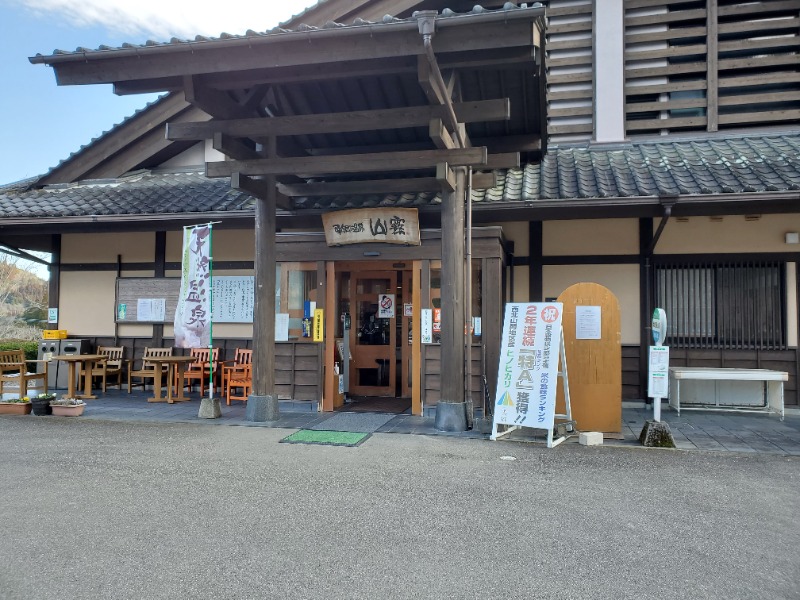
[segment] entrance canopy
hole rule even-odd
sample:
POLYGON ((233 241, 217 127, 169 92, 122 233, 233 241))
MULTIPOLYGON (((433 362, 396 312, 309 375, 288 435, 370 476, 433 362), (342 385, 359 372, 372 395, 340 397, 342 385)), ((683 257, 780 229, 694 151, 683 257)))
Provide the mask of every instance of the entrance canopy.
MULTIPOLYGON (((30 62, 53 66, 59 85, 112 83, 116 93, 181 92, 199 111, 167 126, 168 139, 185 142, 208 139, 232 160, 207 165, 208 177, 232 177, 233 186, 259 197, 267 195, 266 177, 275 177, 279 187, 278 206, 288 210, 296 208, 290 198, 326 195, 392 192, 453 191, 453 167, 467 166, 479 171, 513 167, 541 157, 544 120, 542 40, 544 9, 509 6, 501 10, 474 9, 469 13, 422 11, 407 19, 386 18, 381 22, 356 21, 351 25, 332 23, 323 28, 307 27, 216 38, 204 38, 70 52, 34 56, 30 62)), ((493 175, 476 176, 472 186, 487 188, 495 183, 493 175)))

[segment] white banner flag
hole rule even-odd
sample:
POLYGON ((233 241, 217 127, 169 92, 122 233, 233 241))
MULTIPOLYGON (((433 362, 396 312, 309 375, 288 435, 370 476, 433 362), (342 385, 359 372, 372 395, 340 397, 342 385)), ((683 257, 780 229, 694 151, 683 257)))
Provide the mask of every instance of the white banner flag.
POLYGON ((174 326, 175 346, 182 348, 209 348, 211 336, 211 225, 204 225, 185 229, 182 250, 182 271, 181 288, 175 315, 174 326))
POLYGON ((553 429, 555 413, 556 388, 558 373, 563 303, 511 303, 506 305, 497 387, 494 410, 494 423, 542 429, 553 429))

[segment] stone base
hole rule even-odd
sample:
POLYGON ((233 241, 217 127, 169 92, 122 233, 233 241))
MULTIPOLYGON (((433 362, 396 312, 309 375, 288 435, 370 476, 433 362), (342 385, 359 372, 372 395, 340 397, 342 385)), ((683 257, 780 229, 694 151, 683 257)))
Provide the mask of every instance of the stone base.
POLYGON ((436 414, 434 424, 435 430, 446 432, 463 432, 468 430, 466 414, 466 402, 453 403, 440 401, 436 405, 436 414))
POLYGON ((640 443, 644 446, 648 447, 671 448, 675 448, 676 446, 668 424, 664 422, 651 420, 646 421, 639 438, 640 443))
POLYGON ((491 434, 493 427, 493 422, 491 419, 479 418, 475 418, 473 422, 472 430, 476 432, 487 434, 491 434))
POLYGON ((198 418, 211 419, 220 418, 221 416, 220 398, 214 398, 202 397, 200 407, 198 414, 198 418))
POLYGON ((601 432, 579 432, 579 444, 588 446, 597 445, 602 445, 604 437, 601 432))
POLYGON ((248 398, 245 415, 245 420, 252 422, 261 422, 276 421, 280 419, 278 395, 250 395, 248 398))

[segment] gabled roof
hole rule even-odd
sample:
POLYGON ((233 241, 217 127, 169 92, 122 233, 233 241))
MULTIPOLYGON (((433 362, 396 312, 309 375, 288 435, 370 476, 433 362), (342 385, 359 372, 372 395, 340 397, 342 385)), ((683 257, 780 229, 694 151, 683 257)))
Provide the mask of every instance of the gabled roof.
MULTIPOLYGON (((660 197, 678 197, 681 205, 702 202, 746 201, 750 212, 762 212, 758 202, 764 196, 800 202, 800 130, 784 134, 778 134, 641 142, 617 148, 567 147, 551 148, 541 164, 529 164, 522 168, 497 171, 498 185, 490 190, 472 190, 477 210, 508 207, 525 208, 533 214, 538 207, 600 206, 613 199, 618 207, 656 206, 660 197)), ((111 222, 142 215, 154 220, 215 214, 220 218, 251 218, 254 211, 252 197, 231 189, 228 178, 207 179, 199 168, 192 171, 164 170, 142 171, 120 178, 50 186, 40 189, 27 189, 21 184, 0 188, 0 219, 9 224, 45 219, 56 222, 92 219, 111 222)), ((441 197, 433 192, 385 195, 296 198, 297 212, 317 212, 361 206, 396 206, 425 208, 438 204, 441 197)))

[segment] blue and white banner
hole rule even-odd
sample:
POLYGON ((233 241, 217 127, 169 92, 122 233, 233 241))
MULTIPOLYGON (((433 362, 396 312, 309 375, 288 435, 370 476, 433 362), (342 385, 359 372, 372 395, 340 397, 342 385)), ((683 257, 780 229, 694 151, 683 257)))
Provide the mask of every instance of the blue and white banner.
POLYGON ((212 225, 203 225, 185 229, 182 250, 182 269, 181 288, 175 315, 174 324, 175 346, 182 348, 208 348, 211 340, 211 257, 210 253, 212 225))
POLYGON ((510 303, 506 305, 497 387, 494 410, 494 424, 510 425, 541 429, 552 429, 554 422, 559 360, 561 344, 563 303, 510 303))

